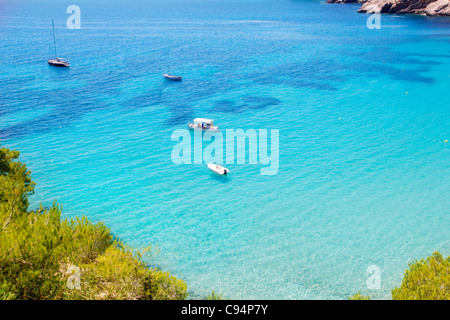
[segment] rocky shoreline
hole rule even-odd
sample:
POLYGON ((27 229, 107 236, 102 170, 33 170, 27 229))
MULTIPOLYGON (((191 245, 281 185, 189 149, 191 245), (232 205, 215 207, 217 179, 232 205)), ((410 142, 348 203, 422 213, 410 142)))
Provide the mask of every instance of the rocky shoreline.
POLYGON ((327 3, 360 3, 362 5, 358 12, 363 13, 369 13, 371 14, 376 13, 399 14, 415 14, 431 16, 450 16, 450 0, 327 0, 327 3))

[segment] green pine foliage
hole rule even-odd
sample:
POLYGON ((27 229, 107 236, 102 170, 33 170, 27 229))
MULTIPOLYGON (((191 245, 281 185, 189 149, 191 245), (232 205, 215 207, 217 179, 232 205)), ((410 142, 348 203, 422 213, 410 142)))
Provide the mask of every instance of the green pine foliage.
POLYGON ((362 295, 361 292, 359 292, 349 297, 348 300, 371 300, 371 297, 369 296, 362 295))
POLYGON ((223 295, 218 293, 214 293, 216 292, 214 291, 213 290, 211 294, 207 296, 205 300, 224 300, 223 295))
MULTIPOLYGON (((391 293, 393 300, 450 300, 450 257, 445 258, 437 251, 426 259, 422 259, 419 261, 415 260, 409 263, 409 269, 405 271, 401 286, 392 290, 391 293)), ((348 300, 371 300, 371 296, 365 296, 358 292, 358 293, 349 297, 348 300)))
POLYGON ((32 211, 28 209, 28 196, 33 194, 35 185, 31 178, 31 172, 18 160, 19 152, 0 147, 0 300, 19 299, 184 299, 188 296, 186 284, 168 273, 155 268, 150 268, 143 260, 143 254, 149 253, 130 249, 121 242, 113 238, 109 229, 102 223, 92 223, 85 217, 67 220, 61 218, 62 207, 55 202, 50 208, 32 211), (79 286, 68 286, 74 278, 70 272, 72 265, 79 269, 79 286))
POLYGON ((391 291, 393 300, 450 300, 450 257, 444 258, 441 253, 435 252, 426 259, 416 260, 409 264, 409 269, 405 271, 404 277, 401 286, 391 291))

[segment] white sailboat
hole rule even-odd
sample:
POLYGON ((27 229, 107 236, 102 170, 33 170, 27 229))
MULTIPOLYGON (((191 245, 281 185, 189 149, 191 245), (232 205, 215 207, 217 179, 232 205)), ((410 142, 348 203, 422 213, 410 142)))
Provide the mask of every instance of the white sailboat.
POLYGON ((182 81, 182 77, 180 76, 170 75, 170 71, 168 66, 168 72, 165 74, 163 74, 163 77, 168 80, 173 81, 182 81))
POLYGON ((54 59, 50 59, 48 60, 48 64, 53 66, 60 67, 69 67, 70 65, 68 61, 62 58, 58 58, 57 52, 56 49, 55 30, 54 25, 54 21, 52 18, 53 34, 53 39, 54 45, 55 57, 54 59))

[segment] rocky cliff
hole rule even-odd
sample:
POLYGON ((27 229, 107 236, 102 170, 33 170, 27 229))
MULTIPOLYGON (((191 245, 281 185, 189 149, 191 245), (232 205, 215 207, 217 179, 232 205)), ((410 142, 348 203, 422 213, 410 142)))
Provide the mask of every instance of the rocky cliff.
POLYGON ((357 11, 364 13, 378 13, 405 14, 421 14, 431 16, 450 16, 450 0, 328 0, 327 3, 361 3, 362 7, 357 11))

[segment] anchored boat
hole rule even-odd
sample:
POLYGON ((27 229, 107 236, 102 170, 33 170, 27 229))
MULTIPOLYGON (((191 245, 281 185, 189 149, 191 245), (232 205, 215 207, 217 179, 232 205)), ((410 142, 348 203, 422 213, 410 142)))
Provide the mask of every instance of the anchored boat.
POLYGON ((182 81, 182 76, 180 76, 170 75, 170 72, 168 67, 168 72, 165 74, 163 74, 163 77, 168 80, 173 81, 182 81))
POLYGON ((54 25, 54 21, 52 18, 53 34, 53 39, 54 45, 55 57, 54 59, 50 59, 48 60, 48 64, 53 66, 60 67, 69 67, 70 65, 68 61, 62 58, 58 58, 56 49, 55 32, 54 25))
POLYGON ((193 123, 188 123, 188 126, 190 130, 194 130, 213 131, 220 131, 218 126, 214 126, 213 121, 214 120, 201 118, 197 118, 193 120, 193 123))
POLYGON ((163 75, 165 79, 172 81, 182 81, 182 77, 180 76, 176 76, 168 74, 165 74, 163 75))
POLYGON ((229 173, 229 169, 226 168, 216 164, 212 164, 212 163, 207 165, 210 170, 220 175, 227 175, 229 173))
POLYGON ((57 58, 55 59, 50 59, 48 60, 48 64, 53 66, 60 67, 70 67, 70 65, 67 61, 62 59, 63 58, 57 58))

